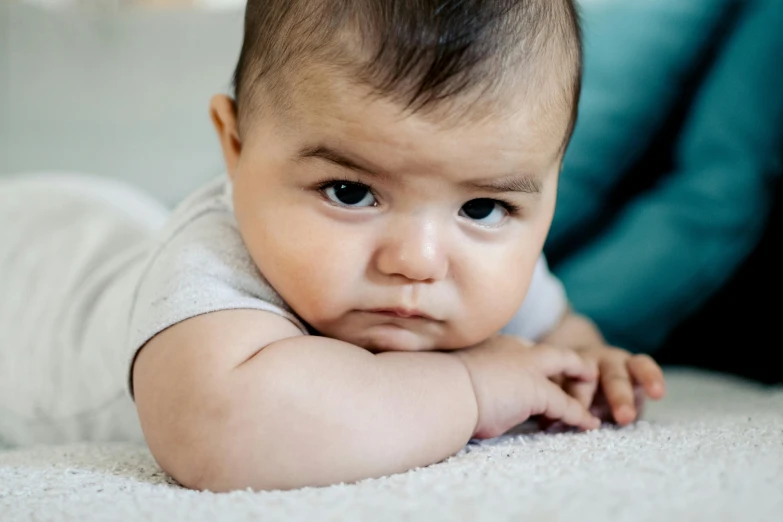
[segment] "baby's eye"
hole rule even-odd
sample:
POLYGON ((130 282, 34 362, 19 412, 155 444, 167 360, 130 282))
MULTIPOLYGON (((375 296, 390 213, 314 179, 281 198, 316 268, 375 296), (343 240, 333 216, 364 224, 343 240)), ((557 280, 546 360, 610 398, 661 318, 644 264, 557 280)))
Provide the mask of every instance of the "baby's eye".
POLYGON ((365 185, 359 183, 336 181, 328 184, 322 187, 323 192, 329 200, 341 206, 361 208, 375 206, 377 203, 370 189, 365 185))
POLYGON ((480 199, 475 199, 468 202, 461 208, 460 214, 482 225, 487 225, 491 226, 499 224, 509 213, 508 209, 500 202, 496 200, 485 198, 480 199))

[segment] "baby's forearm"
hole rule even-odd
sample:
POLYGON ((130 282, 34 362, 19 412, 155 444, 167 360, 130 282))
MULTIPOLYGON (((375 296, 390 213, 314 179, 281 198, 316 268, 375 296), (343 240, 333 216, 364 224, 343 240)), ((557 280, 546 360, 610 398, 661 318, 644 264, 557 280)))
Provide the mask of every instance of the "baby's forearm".
POLYGON ((604 340, 602 335, 594 323, 586 317, 569 310, 555 328, 544 337, 541 341, 547 344, 572 348, 584 346, 604 344, 604 340))
POLYGON ((221 413, 221 421, 213 424, 206 420, 205 447, 211 452, 206 469, 196 487, 218 491, 251 487, 255 489, 287 489, 331 484, 387 475, 438 462, 460 450, 474 433, 478 417, 477 406, 469 374, 457 357, 442 353, 387 353, 375 355, 353 345, 322 337, 296 337, 274 343, 226 376, 220 404, 215 406, 221 413))

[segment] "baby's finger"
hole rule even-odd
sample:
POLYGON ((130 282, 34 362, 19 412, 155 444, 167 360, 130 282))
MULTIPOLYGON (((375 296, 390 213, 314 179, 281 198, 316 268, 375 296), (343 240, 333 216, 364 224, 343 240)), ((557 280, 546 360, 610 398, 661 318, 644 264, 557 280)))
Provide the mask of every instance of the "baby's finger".
POLYGON ((554 421, 559 421, 565 424, 579 428, 583 430, 591 430, 600 427, 601 421, 592 415, 582 404, 574 398, 566 394, 564 390, 546 378, 542 378, 540 384, 542 392, 542 400, 531 414, 540 414, 554 421))
POLYGON ((538 345, 533 353, 536 358, 535 362, 538 368, 548 377, 553 377, 561 375, 580 381, 593 381, 597 379, 598 375, 598 370, 597 363, 592 360, 587 360, 582 357, 572 349, 568 348, 544 345, 538 345))
POLYGON ((635 381, 642 386, 647 396, 656 400, 662 398, 665 394, 665 384, 663 372, 656 362, 652 358, 647 355, 642 354, 631 357, 628 361, 627 365, 629 370, 635 381))
POLYGON ((582 381, 568 380, 562 386, 566 393, 574 398, 587 409, 589 409, 593 402, 598 386, 597 380, 591 381, 582 381))
MULTIPOLYGON (((565 391, 569 395, 575 399, 593 415, 603 421, 611 422, 615 421, 606 407, 607 412, 605 414, 600 410, 596 411, 593 407, 594 398, 598 388, 598 381, 579 381, 554 377, 549 379, 565 391), (603 418, 599 413, 603 414, 603 418)), ((558 433, 570 430, 573 428, 560 421, 554 421, 539 415, 539 428, 543 431, 551 433, 558 433)))
POLYGON ((637 414, 637 419, 641 419, 644 413, 645 403, 647 396, 645 391, 640 385, 636 384, 634 387, 634 394, 635 406, 637 414))
POLYGON ((634 421, 637 415, 635 405, 633 388, 630 375, 626 366, 626 357, 614 357, 602 360, 600 367, 600 378, 603 391, 616 422, 621 425, 627 425, 634 421))

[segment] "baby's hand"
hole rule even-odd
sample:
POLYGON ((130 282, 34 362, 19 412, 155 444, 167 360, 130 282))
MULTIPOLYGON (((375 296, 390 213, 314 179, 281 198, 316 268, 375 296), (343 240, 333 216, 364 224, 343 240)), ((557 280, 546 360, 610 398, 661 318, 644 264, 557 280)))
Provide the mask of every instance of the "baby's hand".
POLYGON ((608 422, 614 420, 618 425, 627 425, 638 418, 646 397, 657 401, 665 395, 665 384, 662 370, 654 360, 647 355, 634 355, 624 350, 604 345, 594 345, 575 349, 582 359, 597 366, 599 371, 599 380, 590 382, 581 382, 568 379, 564 381, 562 388, 586 407, 591 407, 592 412, 608 422))
POLYGON ((474 347, 453 352, 465 365, 471 377, 479 412, 477 426, 474 436, 478 438, 490 438, 498 436, 535 415, 541 415, 549 419, 582 429, 594 429, 600 426, 600 420, 592 415, 584 404, 568 394, 549 378, 563 375, 574 383, 585 384, 592 382, 594 389, 597 376, 597 368, 595 362, 589 358, 582 358, 573 349, 542 345, 532 346, 515 337, 498 335, 474 347))

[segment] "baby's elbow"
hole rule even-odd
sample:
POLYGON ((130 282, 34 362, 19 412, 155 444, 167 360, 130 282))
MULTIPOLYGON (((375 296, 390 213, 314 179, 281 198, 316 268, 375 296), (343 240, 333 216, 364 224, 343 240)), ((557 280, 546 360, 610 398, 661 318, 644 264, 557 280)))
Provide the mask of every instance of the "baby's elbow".
POLYGON ((145 434, 151 452, 162 469, 182 486, 190 489, 215 492, 225 492, 250 489, 257 491, 300 488, 308 485, 306 478, 285 468, 295 467, 288 461, 296 452, 288 451, 283 427, 285 423, 275 402, 279 403, 283 392, 273 379, 258 379, 253 381, 253 390, 239 390, 225 382, 203 387, 197 392, 198 398, 191 398, 176 404, 172 401, 168 408, 170 415, 158 415, 166 422, 146 423, 145 434))
POLYGON ((216 492, 239 490, 287 490, 310 486, 320 486, 378 475, 374 468, 368 470, 368 463, 340 457, 353 454, 341 443, 345 430, 333 428, 335 419, 346 417, 336 405, 342 404, 339 393, 323 394, 324 387, 314 379, 314 372, 302 369, 302 359, 311 352, 292 349, 267 350, 263 358, 256 357, 244 365, 223 371, 199 372, 197 378, 175 365, 168 365, 169 371, 162 372, 159 367, 137 363, 136 395, 138 409, 148 446, 161 468, 185 487, 216 492), (329 419, 326 430, 319 430, 318 419, 329 419))
POLYGON ((259 462, 259 453, 275 436, 275 426, 262 420, 269 416, 272 397, 276 396, 274 380, 257 373, 241 380, 232 368, 212 367, 210 372, 185 357, 185 362, 166 356, 172 351, 158 345, 157 350, 144 349, 138 357, 134 368, 133 379, 137 412, 148 448, 159 466, 181 485, 192 489, 218 491, 252 488, 257 489, 270 489, 272 475, 267 468, 251 467, 259 462))
POLYGON ((165 471, 183 487, 199 491, 207 491, 217 493, 223 493, 240 490, 251 489, 255 491, 271 490, 276 488, 266 484, 268 482, 261 472, 257 469, 252 481, 246 480, 246 473, 240 472, 240 468, 244 463, 235 461, 230 454, 211 448, 204 450, 197 450, 192 453, 192 463, 183 462, 177 466, 165 471))
POLYGON ((211 490, 218 485, 215 481, 216 472, 223 457, 220 453, 219 428, 208 422, 210 407, 202 402, 204 410, 198 408, 190 401, 177 403, 170 398, 163 398, 149 405, 137 399, 138 409, 147 445, 155 460, 164 471, 182 486, 197 490, 211 490))
POLYGON ((246 401, 236 397, 216 396, 204 400, 199 407, 183 406, 177 413, 182 420, 152 430, 147 434, 148 444, 154 457, 163 470, 181 485, 190 489, 215 492, 224 492, 247 489, 260 490, 279 489, 274 482, 274 473, 258 459, 259 449, 268 445, 271 434, 259 429, 258 425, 247 420, 253 413, 261 418, 265 417, 263 409, 256 406, 252 412, 247 411, 246 401))

